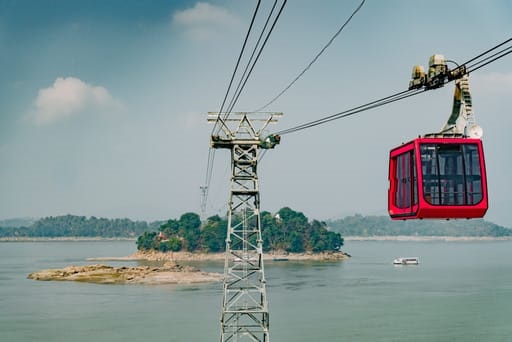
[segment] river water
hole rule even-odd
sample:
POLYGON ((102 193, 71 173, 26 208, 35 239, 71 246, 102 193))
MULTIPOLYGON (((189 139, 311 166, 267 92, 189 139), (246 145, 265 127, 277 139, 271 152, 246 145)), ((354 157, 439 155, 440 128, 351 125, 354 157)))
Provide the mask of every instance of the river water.
MULTIPOLYGON (((512 341, 512 241, 450 242, 345 241, 344 250, 353 256, 348 261, 327 263, 317 262, 265 262, 270 313, 270 341, 303 342, 326 341, 512 341), (420 258, 419 266, 392 266, 392 259, 401 256, 416 256, 420 258)), ((85 242, 63 241, 59 242, 0 242, 0 341, 93 341, 97 342, 130 341, 202 342, 220 340, 221 283, 186 286, 104 285, 70 282, 43 282, 26 279, 28 273, 42 269, 87 264, 88 257, 125 256, 135 252, 134 241, 103 241, 85 242)), ((203 270, 222 272, 223 263, 211 262, 197 265, 203 270)), ((107 262, 112 265, 135 265, 135 263, 107 262)))

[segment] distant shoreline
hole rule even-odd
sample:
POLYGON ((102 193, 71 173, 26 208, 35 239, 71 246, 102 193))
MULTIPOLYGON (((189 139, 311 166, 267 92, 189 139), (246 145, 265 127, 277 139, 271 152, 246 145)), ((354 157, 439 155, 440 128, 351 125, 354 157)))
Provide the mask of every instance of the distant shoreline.
POLYGON ((393 241, 416 242, 436 241, 457 242, 463 242, 472 241, 476 242, 481 241, 508 241, 512 240, 512 237, 495 237, 489 236, 483 237, 461 236, 410 236, 407 235, 403 236, 345 236, 344 239, 346 241, 393 241))
POLYGON ((0 242, 50 242, 69 241, 88 242, 88 241, 92 242, 97 241, 136 241, 136 238, 118 237, 0 237, 0 242))
MULTIPOLYGON (((512 240, 512 236, 501 237, 485 236, 480 237, 468 236, 418 236, 403 235, 399 236, 345 236, 343 237, 345 241, 412 241, 410 242, 419 241, 451 241, 455 242, 474 241, 507 241, 512 240)), ((53 242, 66 241, 71 242, 75 241, 80 242, 111 241, 136 241, 136 238, 122 237, 0 237, 0 242, 53 242)))

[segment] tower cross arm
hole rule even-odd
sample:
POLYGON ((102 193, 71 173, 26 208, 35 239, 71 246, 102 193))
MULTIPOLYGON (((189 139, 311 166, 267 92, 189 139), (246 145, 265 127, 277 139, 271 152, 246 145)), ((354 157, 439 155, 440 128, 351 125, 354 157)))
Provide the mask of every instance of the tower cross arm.
POLYGON ((224 113, 208 112, 208 122, 220 127, 214 130, 211 139, 211 146, 214 148, 225 148, 229 149, 236 145, 256 145, 261 148, 266 149, 274 148, 280 141, 280 135, 270 135, 262 137, 263 131, 271 124, 277 123, 278 117, 283 115, 283 113, 275 112, 242 112, 224 113))

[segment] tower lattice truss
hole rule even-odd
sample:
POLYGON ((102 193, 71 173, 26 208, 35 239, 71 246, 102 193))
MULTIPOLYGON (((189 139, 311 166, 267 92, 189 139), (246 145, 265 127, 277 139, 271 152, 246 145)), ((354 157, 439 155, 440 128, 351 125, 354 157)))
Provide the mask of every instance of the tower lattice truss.
POLYGON ((211 121, 220 122, 219 135, 212 135, 212 147, 230 149, 232 169, 229 202, 228 222, 226 244, 221 322, 221 342, 234 341, 269 341, 269 316, 263 260, 260 209, 260 200, 257 171, 258 153, 261 147, 261 132, 270 123, 276 121, 275 117, 281 113, 264 113, 264 117, 249 117, 257 113, 235 113, 235 117, 231 119, 222 119, 220 114, 210 114, 211 121), (261 129, 255 130, 254 122, 263 122, 261 129))

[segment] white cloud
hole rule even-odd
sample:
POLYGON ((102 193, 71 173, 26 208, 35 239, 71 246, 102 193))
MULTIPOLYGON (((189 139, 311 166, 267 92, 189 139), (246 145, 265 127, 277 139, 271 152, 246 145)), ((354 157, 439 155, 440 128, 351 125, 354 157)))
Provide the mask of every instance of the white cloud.
POLYGON ((87 109, 96 110, 102 110, 118 105, 106 88, 99 86, 94 86, 86 83, 77 78, 71 77, 65 78, 57 78, 52 86, 40 90, 35 101, 35 110, 34 121, 39 124, 46 124, 66 118, 79 113, 87 109))
POLYGON ((496 93, 500 94, 505 93, 511 94, 512 84, 512 73, 506 73, 490 72, 492 73, 481 74, 477 74, 473 76, 470 76, 470 87, 474 88, 479 91, 492 93, 496 93))
POLYGON ((221 31, 239 26, 240 24, 240 20, 229 12, 226 9, 203 2, 197 2, 193 8, 180 11, 176 11, 173 15, 173 22, 182 26, 186 29, 186 34, 194 39, 201 40, 208 40, 220 34, 221 31))

